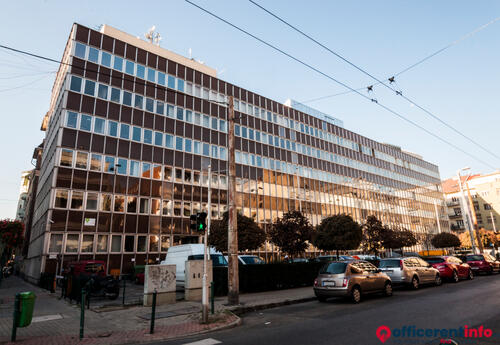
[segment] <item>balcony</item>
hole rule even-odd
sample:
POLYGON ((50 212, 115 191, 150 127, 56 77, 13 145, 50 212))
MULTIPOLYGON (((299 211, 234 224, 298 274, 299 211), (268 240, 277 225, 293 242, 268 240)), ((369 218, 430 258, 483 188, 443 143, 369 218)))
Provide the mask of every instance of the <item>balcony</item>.
POLYGON ((462 214, 460 213, 456 214, 458 213, 452 213, 454 214, 450 214, 448 215, 450 219, 458 219, 462 218, 462 214))
POLYGON ((452 231, 460 231, 465 230, 465 227, 462 225, 455 224, 451 224, 450 228, 451 228, 452 231))
POLYGON ((448 200, 447 202, 446 200, 446 205, 449 207, 458 206, 461 204, 459 203, 461 202, 457 201, 448 200))

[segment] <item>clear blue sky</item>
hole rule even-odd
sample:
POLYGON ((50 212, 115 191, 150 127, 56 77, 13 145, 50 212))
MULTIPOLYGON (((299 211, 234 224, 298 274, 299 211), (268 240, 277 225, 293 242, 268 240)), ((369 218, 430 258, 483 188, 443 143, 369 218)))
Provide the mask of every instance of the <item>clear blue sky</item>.
MULTIPOLYGON (((300 101, 343 91, 341 87, 207 15, 181 0, 136 2, 118 1, 3 1, 0 16, 0 43, 60 60, 73 21, 96 29, 101 24, 107 24, 141 37, 153 23, 164 38, 160 46, 185 55, 191 47, 194 57, 219 70, 221 78, 281 102, 290 97, 300 101)), ((386 78, 500 15, 500 1, 270 1, 258 0, 262 5, 277 13, 379 78, 386 78)), ((498 139, 500 126, 498 84, 500 77, 499 21, 398 78, 398 84, 405 94, 499 155, 498 139)), ((15 216, 21 171, 31 168, 30 160, 34 149, 45 135, 39 130, 42 118, 48 108, 54 73, 40 73, 58 70, 56 65, 9 53, 0 49, 0 93, 2 121, 0 140, 2 164, 0 172, 0 218, 15 216)), ((460 167, 471 166, 474 172, 488 173, 492 169, 453 149, 354 94, 349 94, 309 104, 343 120, 346 128, 380 141, 391 143, 421 155, 427 160, 439 165, 442 178, 451 177, 460 167)), ((373 83, 370 79, 303 38, 245 0, 231 1, 192 0, 354 87, 363 87, 373 83)), ((374 97, 496 167, 500 167, 500 161, 479 149, 398 97, 376 87, 374 97)))

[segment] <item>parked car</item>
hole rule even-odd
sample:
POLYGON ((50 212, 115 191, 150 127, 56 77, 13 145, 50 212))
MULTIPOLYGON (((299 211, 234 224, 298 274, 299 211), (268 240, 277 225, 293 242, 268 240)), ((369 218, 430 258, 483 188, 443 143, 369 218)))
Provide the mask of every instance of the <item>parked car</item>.
POLYGON ((465 260, 470 266, 474 273, 482 273, 491 274, 494 272, 500 273, 500 261, 496 260, 494 257, 489 254, 483 253, 485 254, 470 254, 465 256, 465 260))
POLYGON ((78 276, 81 274, 86 275, 93 275, 106 276, 106 262, 99 260, 82 260, 84 261, 70 262, 69 265, 70 274, 78 276))
MULTIPOLYGON (((166 258, 160 263, 166 265, 176 265, 176 284, 183 287, 185 283, 185 262, 189 260, 204 260, 204 244, 185 244, 171 247, 168 249, 166 258)), ((212 247, 209 248, 210 258, 213 266, 227 266, 227 262, 223 255, 212 247)))
MULTIPOLYGON (((240 264, 245 265, 264 264, 265 264, 265 261, 261 258, 257 256, 253 255, 239 255, 238 258, 240 264)), ((228 261, 228 257, 227 255, 223 257, 228 261)))
POLYGON ((355 260, 356 261, 335 261, 327 263, 320 269, 318 276, 315 280, 313 289, 316 296, 320 302, 326 301, 330 297, 350 297, 354 303, 359 303, 363 294, 382 293, 388 296, 392 296, 392 285, 390 277, 368 262, 355 260))
POLYGON ((311 259, 311 261, 318 262, 340 261, 352 261, 356 260, 355 258, 347 255, 339 255, 338 259, 336 255, 321 255, 313 259, 311 259))
POLYGON ((441 279, 448 279, 453 282, 457 282, 461 279, 473 279, 474 277, 471 267, 466 263, 462 262, 459 258, 452 256, 434 256, 432 257, 424 257, 424 260, 430 264, 440 272, 441 279))
POLYGON ((69 263, 69 270, 68 274, 76 277, 79 276, 86 276, 91 279, 90 290, 90 295, 93 297, 106 297, 113 300, 119 296, 119 289, 120 291, 119 281, 112 276, 106 274, 106 265, 104 261, 98 260, 83 260, 69 263))
POLYGON ((438 270, 422 259, 417 257, 404 257, 397 259, 393 258, 389 259, 383 259, 380 261, 379 268, 391 278, 393 284, 409 285, 412 289, 418 289, 421 284, 433 283, 438 286, 442 284, 441 276, 438 270))

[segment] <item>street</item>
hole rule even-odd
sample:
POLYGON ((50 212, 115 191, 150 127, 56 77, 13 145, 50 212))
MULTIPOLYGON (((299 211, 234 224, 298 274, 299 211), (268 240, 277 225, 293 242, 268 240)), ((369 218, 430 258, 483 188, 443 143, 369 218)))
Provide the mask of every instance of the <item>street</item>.
MULTIPOLYGON (((217 344, 270 344, 274 345, 335 344, 348 345, 353 344, 382 344, 376 335, 377 328, 382 325, 388 326, 395 333, 394 329, 413 326, 419 329, 455 329, 466 326, 470 328, 482 326, 491 329, 493 333, 492 337, 478 339, 453 337, 457 344, 500 344, 499 334, 500 328, 500 275, 480 276, 471 281, 461 281, 456 284, 446 283, 439 287, 423 287, 419 290, 395 289, 393 297, 371 296, 365 297, 360 304, 356 305, 347 300, 333 299, 325 303, 311 302, 244 314, 242 326, 236 328, 175 341, 154 343, 171 345, 192 344, 202 345, 217 344)), ((383 344, 441 344, 441 337, 397 337, 392 336, 383 344)))

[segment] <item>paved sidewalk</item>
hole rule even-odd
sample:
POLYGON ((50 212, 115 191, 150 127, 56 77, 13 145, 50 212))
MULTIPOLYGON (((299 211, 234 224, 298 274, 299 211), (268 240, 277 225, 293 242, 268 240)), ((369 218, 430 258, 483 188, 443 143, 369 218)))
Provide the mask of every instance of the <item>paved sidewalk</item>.
MULTIPOLYGON (((220 297, 215 299, 215 311, 208 324, 200 324, 201 307, 200 302, 179 301, 174 304, 156 307, 155 334, 149 335, 151 308, 134 305, 122 307, 117 300, 114 306, 91 300, 91 308, 85 310, 85 337, 81 344, 122 344, 146 342, 153 340, 171 339, 238 325, 241 321, 237 315, 248 311, 269 308, 281 305, 304 302, 315 298, 311 287, 240 295, 240 306, 226 306, 227 297, 220 297)), ((17 292, 32 291, 36 294, 34 317, 31 325, 17 330, 17 344, 73 344, 78 341, 80 318, 80 307, 67 301, 59 299, 57 293, 53 294, 30 284, 15 276, 3 280, 0 290, 0 344, 8 342, 10 338, 12 323, 14 297, 17 292)))

